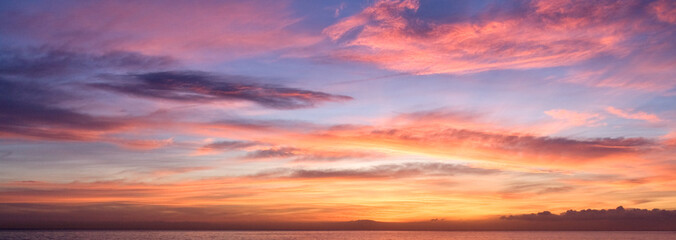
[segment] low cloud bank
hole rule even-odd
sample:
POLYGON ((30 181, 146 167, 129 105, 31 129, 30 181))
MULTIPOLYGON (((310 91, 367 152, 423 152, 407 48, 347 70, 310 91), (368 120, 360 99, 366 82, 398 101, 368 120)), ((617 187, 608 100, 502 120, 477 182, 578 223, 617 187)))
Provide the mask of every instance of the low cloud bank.
MULTIPOLYGON (((28 217, 25 213, 27 205, 23 204, 21 210, 24 214, 19 214, 15 211, 5 212, 0 219, 0 229, 61 229, 138 230, 404 230, 445 231, 500 230, 553 230, 557 231, 578 230, 613 231, 676 231, 676 211, 656 209, 651 210, 641 209, 623 209, 625 208, 594 210, 590 209, 578 211, 572 210, 559 214, 553 214, 547 211, 533 214, 514 215, 504 216, 497 219, 475 220, 455 220, 433 219, 428 221, 410 222, 382 222, 370 220, 360 220, 341 222, 331 222, 275 221, 255 219, 248 219, 202 222, 192 220, 184 221, 175 220, 156 221, 140 218, 129 218, 132 214, 116 214, 122 218, 117 219, 113 216, 95 221, 83 221, 87 217, 80 214, 60 214, 41 217, 40 213, 36 212, 28 217)), ((147 210, 168 210, 157 206, 147 210)), ((4 209, 8 210, 12 207, 4 204, 4 209)), ((89 211, 84 211, 93 214, 97 214, 89 211)))

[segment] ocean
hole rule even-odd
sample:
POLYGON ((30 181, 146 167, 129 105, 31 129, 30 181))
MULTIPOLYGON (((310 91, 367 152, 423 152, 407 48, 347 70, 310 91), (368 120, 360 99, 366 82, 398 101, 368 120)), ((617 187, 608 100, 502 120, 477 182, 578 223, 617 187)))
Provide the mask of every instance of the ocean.
POLYGON ((133 239, 205 239, 260 240, 328 240, 348 239, 369 240, 413 240, 440 239, 463 240, 467 239, 478 240, 546 240, 570 239, 581 240, 639 240, 643 239, 656 240, 676 239, 676 231, 658 231, 652 232, 630 231, 0 231, 0 239, 98 239, 102 240, 133 239))

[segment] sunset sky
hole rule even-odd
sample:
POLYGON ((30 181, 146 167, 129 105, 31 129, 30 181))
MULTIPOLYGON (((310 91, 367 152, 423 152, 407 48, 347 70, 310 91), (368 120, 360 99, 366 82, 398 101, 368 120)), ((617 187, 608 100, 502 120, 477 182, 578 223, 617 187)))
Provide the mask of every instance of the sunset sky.
POLYGON ((543 211, 562 212, 571 209, 643 208, 676 210, 676 1, 563 1, 444 1, 343 1, 167 1, 1 1, 0 9, 0 214, 7 216, 39 216, 44 219, 88 219, 102 221, 347 221, 361 219, 395 222, 440 219, 469 220, 543 211))

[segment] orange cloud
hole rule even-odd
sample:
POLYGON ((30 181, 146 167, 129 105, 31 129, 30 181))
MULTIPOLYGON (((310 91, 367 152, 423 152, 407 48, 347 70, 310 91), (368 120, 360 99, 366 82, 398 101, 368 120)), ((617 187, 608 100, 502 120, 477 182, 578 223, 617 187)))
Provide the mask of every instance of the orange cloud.
MULTIPOLYGON (((388 221, 405 221, 438 218, 473 218, 510 213, 527 213, 533 208, 544 208, 554 210, 618 204, 625 204, 630 200, 651 198, 654 202, 643 202, 648 207, 663 201, 673 201, 673 196, 658 194, 670 191, 673 187, 650 184, 653 180, 631 185, 617 185, 612 183, 626 180, 627 176, 601 176, 594 181, 575 182, 570 180, 585 178, 584 174, 538 173, 516 172, 437 162, 414 162, 398 164, 385 164, 353 168, 283 168, 271 169, 248 175, 210 178, 159 183, 150 183, 127 181, 111 181, 56 183, 28 181, 0 182, 0 213, 6 214, 17 209, 10 206, 23 206, 23 212, 46 212, 30 207, 37 205, 52 205, 49 211, 65 212, 96 221, 106 220, 100 214, 111 208, 125 215, 137 211, 135 220, 156 221, 191 221, 210 222, 264 220, 289 221, 290 217, 307 221, 344 221, 364 218, 388 221), (82 212, 83 207, 99 204, 109 207, 82 212)), ((197 167, 160 170, 152 172, 156 177, 214 168, 197 167)))
MULTIPOLYGON (((536 166, 579 167, 583 164, 597 164, 627 161, 645 161, 643 154, 659 151, 661 142, 646 138, 567 138, 533 134, 524 127, 501 126, 482 121, 480 116, 464 113, 454 113, 444 110, 426 111, 398 115, 390 119, 383 120, 373 125, 343 125, 331 126, 305 125, 298 123, 267 121, 262 126, 251 120, 244 124, 238 121, 203 124, 187 124, 183 129, 191 134, 268 143, 270 147, 258 147, 244 150, 250 151, 248 158, 291 159, 298 161, 325 159, 371 159, 386 156, 393 157, 410 154, 468 161, 519 164, 528 163, 536 166)), ((566 117, 581 117, 569 112, 554 111, 550 114, 562 114, 566 117)), ((574 124, 581 123, 580 119, 572 118, 574 124)), ((585 120, 594 124, 593 117, 585 120)))

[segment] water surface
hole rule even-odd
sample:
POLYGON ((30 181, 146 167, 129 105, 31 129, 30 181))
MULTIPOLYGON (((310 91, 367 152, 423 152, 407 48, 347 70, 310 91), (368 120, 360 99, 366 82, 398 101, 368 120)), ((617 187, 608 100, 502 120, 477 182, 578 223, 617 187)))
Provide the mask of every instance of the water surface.
POLYGON ((330 240, 347 239, 370 240, 409 240, 442 239, 463 240, 467 239, 484 240, 503 240, 540 239, 555 240, 560 239, 593 240, 635 240, 646 239, 657 240, 676 239, 676 232, 666 231, 661 232, 611 231, 513 231, 509 232, 499 231, 375 231, 0 231, 0 239, 100 239, 104 240, 129 239, 228 239, 237 240, 241 239, 254 240, 330 240))

